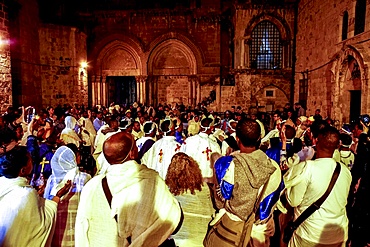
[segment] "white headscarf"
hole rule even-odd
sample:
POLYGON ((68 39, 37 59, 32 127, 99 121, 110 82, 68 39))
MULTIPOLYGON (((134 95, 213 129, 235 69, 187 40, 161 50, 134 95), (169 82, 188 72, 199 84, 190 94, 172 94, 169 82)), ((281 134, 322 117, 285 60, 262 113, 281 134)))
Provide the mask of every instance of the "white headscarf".
POLYGON ((59 189, 63 187, 68 180, 74 181, 75 178, 79 171, 78 168, 75 155, 71 149, 65 146, 60 146, 56 151, 51 161, 52 174, 49 178, 45 190, 44 197, 49 199, 56 195, 59 189))
POLYGON ((76 145, 78 148, 80 145, 80 139, 76 132, 74 130, 75 126, 76 128, 77 121, 74 117, 70 116, 67 116, 65 119, 65 124, 66 126, 61 133, 61 137, 60 137, 64 142, 66 144, 72 143, 76 145))
POLYGON ((72 129, 72 131, 75 127, 77 122, 75 118, 71 116, 67 116, 65 119, 65 124, 66 128, 72 129))

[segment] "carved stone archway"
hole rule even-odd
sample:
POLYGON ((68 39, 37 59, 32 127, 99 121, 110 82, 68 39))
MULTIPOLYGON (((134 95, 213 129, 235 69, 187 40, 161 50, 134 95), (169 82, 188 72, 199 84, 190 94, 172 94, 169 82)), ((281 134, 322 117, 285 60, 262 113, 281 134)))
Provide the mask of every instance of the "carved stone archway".
POLYGON ((338 125, 342 125, 344 123, 349 122, 349 108, 348 104, 350 103, 346 94, 348 94, 348 89, 353 89, 347 84, 354 79, 349 77, 349 71, 348 71, 354 62, 358 65, 360 85, 357 89, 361 89, 361 114, 367 113, 369 110, 369 99, 368 92, 369 94, 368 81, 368 66, 365 62, 362 55, 355 47, 351 46, 347 46, 343 49, 335 56, 336 60, 332 64, 330 69, 329 69, 332 74, 331 79, 331 88, 326 89, 331 91, 332 112, 331 113, 332 118, 339 121, 338 125))
POLYGON ((155 104, 166 102, 171 103, 180 103, 195 105, 199 97, 200 92, 199 85, 199 80, 197 76, 198 65, 196 57, 192 49, 185 43, 180 40, 171 38, 161 42, 150 51, 147 65, 148 67, 148 75, 149 75, 147 84, 148 92, 148 103, 155 104))

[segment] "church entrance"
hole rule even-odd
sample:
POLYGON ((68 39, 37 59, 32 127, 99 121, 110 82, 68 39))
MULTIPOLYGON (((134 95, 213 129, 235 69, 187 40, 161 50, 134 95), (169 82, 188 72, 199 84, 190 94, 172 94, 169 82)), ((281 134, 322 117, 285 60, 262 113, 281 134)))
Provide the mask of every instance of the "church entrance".
POLYGON ((350 120, 351 122, 357 120, 359 116, 361 113, 361 90, 350 90, 350 120))
POLYGON ((110 105, 113 101, 116 104, 130 105, 136 101, 136 81, 134 76, 108 76, 106 80, 108 84, 109 90, 109 95, 108 100, 110 105))

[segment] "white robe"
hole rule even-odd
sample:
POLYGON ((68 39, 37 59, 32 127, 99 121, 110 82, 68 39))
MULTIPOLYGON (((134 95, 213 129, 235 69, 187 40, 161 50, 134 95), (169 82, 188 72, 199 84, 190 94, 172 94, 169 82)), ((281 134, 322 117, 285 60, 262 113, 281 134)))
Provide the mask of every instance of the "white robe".
POLYGON ((173 155, 181 150, 181 144, 177 142, 174 136, 164 136, 163 138, 154 143, 152 147, 146 152, 142 158, 141 163, 152 169, 156 170, 163 179, 167 178, 166 177, 167 171, 172 159, 173 155))
POLYGON ((218 152, 216 153, 221 153, 220 148, 215 138, 211 138, 205 133, 202 132, 194 136, 187 138, 183 145, 182 151, 193 158, 193 159, 197 161, 202 173, 203 178, 209 178, 213 176, 213 171, 211 167, 210 162, 211 153, 218 152))
POLYGON ((5 247, 16 247, 45 246, 50 246, 55 224, 57 207, 57 203, 53 201, 41 198, 33 188, 29 186, 26 179, 21 177, 10 179, 4 177, 0 177, 0 220, 0 246, 5 247))
POLYGON ((121 164, 111 165, 108 169, 106 175, 108 185, 112 195, 111 208, 109 205, 102 188, 102 180, 105 176, 104 174, 96 176, 89 181, 83 189, 81 196, 76 219, 75 242, 77 246, 82 247, 107 246, 111 247, 118 246, 130 246, 126 238, 131 237, 131 243, 130 247, 158 247, 174 231, 180 221, 181 211, 178 203, 169 191, 166 185, 156 172, 148 168, 144 165, 140 165, 134 161, 128 161, 121 164))

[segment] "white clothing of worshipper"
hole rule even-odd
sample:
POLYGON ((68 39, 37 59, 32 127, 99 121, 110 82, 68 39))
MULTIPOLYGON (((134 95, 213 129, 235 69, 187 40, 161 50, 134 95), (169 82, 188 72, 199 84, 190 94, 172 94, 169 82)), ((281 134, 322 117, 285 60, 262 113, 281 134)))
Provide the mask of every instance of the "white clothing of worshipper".
POLYGON ((164 134, 163 138, 155 142, 152 146, 143 156, 141 160, 141 163, 146 165, 149 168, 156 170, 163 179, 165 179, 169 165, 170 165, 172 157, 181 150, 182 145, 176 141, 175 134, 175 127, 171 119, 167 119, 162 122, 161 126, 161 130, 164 134))
POLYGON ((50 246, 54 230, 56 214, 60 195, 61 196, 68 191, 62 192, 58 191, 57 197, 55 197, 51 200, 47 200, 39 196, 35 189, 30 186, 26 178, 32 171, 32 160, 25 147, 15 147, 0 156, 0 220, 0 246, 7 247, 50 246))
POLYGON ((211 153, 218 152, 216 153, 221 153, 220 147, 214 137, 209 135, 212 133, 211 126, 212 119, 206 118, 201 121, 201 132, 194 136, 188 137, 183 145, 182 153, 183 152, 192 157, 199 165, 202 172, 203 178, 212 178, 213 174, 213 171, 211 167, 210 162, 211 153))
POLYGON ((138 148, 139 155, 138 157, 141 161, 141 159, 146 152, 152 147, 155 142, 155 138, 157 130, 156 125, 154 122, 148 121, 144 123, 143 127, 143 131, 145 134, 145 136, 140 138, 141 139, 136 140, 136 145, 138 148))
POLYGON ((78 148, 80 145, 81 140, 77 134, 74 129, 75 129, 77 122, 77 121, 74 117, 70 116, 67 116, 65 119, 65 125, 66 127, 62 130, 61 134, 60 139, 63 140, 64 144, 74 143, 78 148))
POLYGON ((88 182, 83 189, 77 214, 75 235, 76 246, 83 247, 108 246, 157 247, 171 235, 180 223, 181 215, 181 208, 176 200, 169 191, 167 186, 155 171, 137 163, 137 148, 131 134, 124 132, 120 132, 108 138, 104 144, 103 152, 110 165, 105 174, 97 175, 88 182), (102 185, 106 181, 106 190, 102 185))
MULTIPOLYGON (((324 194, 328 187, 337 163, 332 157, 335 149, 339 144, 339 132, 333 127, 326 127, 320 131, 316 145, 317 149, 316 154, 316 159, 305 161, 291 167, 284 176, 284 181, 286 188, 287 200, 294 209, 294 220, 313 203, 319 199, 324 194)), ((352 178, 349 169, 343 164, 339 163, 341 168, 338 178, 330 193, 319 209, 307 218, 295 231, 288 245, 289 247, 312 246, 345 246, 348 235, 348 220, 346 212, 346 207, 348 194, 352 178)))
POLYGON ((51 161, 52 174, 48 179, 43 198, 50 199, 57 194, 56 193, 68 180, 72 180, 72 187, 69 193, 62 197, 58 206, 57 217, 54 236, 53 235, 52 246, 75 246, 74 237, 75 220, 81 191, 84 185, 91 179, 90 175, 84 172, 80 172, 76 162, 76 157, 72 150, 65 146, 61 146, 56 151, 51 161))
POLYGON ((84 142, 83 146, 91 146, 92 148, 94 147, 95 139, 95 138, 97 134, 95 129, 91 120, 87 117, 82 116, 78 121, 79 126, 81 126, 81 135, 84 142))

